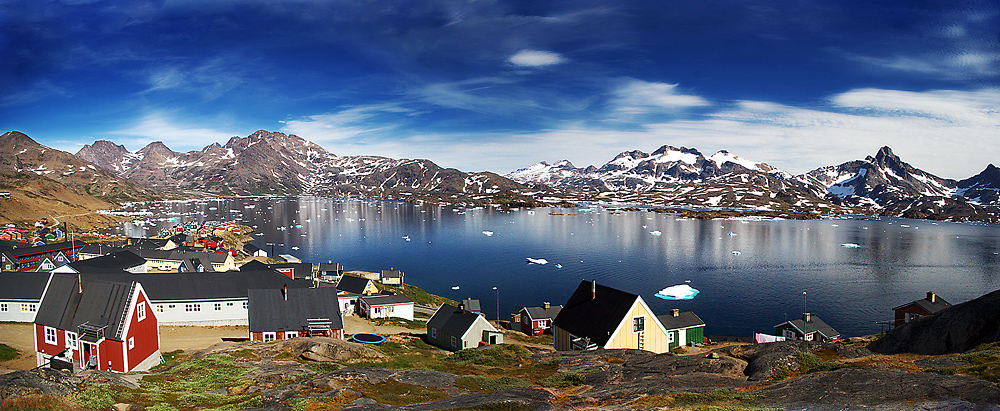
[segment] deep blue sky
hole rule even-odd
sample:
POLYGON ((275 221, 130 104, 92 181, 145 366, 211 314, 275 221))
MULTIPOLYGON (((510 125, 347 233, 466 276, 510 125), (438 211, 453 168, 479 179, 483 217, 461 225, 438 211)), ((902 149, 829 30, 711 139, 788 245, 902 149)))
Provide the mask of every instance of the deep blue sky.
POLYGON ((117 142, 134 151, 157 139, 177 151, 194 150, 260 129, 297 134, 341 155, 370 154, 401 158, 428 158, 442 165, 469 171, 489 170, 503 173, 541 161, 570 160, 579 166, 604 163, 625 150, 652 151, 662 145, 695 147, 709 155, 721 149, 795 173, 871 155, 887 144, 905 161, 943 177, 966 178, 1000 159, 1000 5, 994 1, 651 1, 647 2, 549 1, 291 1, 251 0, 71 1, 17 0, 0 2, 0 130, 19 130, 46 145, 72 152, 100 138, 117 142))

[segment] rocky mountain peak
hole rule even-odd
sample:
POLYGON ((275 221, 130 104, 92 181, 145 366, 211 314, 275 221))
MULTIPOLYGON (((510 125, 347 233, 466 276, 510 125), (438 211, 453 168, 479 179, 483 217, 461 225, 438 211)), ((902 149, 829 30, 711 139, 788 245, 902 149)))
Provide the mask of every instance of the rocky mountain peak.
POLYGON ((0 136, 0 144, 2 144, 4 148, 10 146, 18 150, 28 148, 38 148, 42 146, 28 136, 18 131, 9 131, 0 136))

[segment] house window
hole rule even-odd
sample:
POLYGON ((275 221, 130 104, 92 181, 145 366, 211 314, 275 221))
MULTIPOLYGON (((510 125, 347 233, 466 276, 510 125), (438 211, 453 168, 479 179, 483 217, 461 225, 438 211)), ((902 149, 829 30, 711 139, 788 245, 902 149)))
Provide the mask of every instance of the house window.
POLYGON ((7 312, 8 310, 8 304, 6 303, 0 303, 0 312, 7 312))
POLYGON ((786 329, 782 331, 782 336, 786 338, 787 339, 795 339, 796 337, 796 333, 792 330, 786 329))
POLYGON ((227 305, 227 307, 232 307, 234 304, 232 302, 228 302, 227 305))
POLYGON ((242 304, 243 310, 247 310, 248 308, 248 303, 249 302, 246 301, 242 302, 242 304))
POLYGON ((457 339, 455 336, 451 336, 451 346, 453 347, 457 347, 457 339))
POLYGON ((163 305, 158 304, 157 306, 156 304, 156 312, 161 313, 163 312, 163 305))
POLYGON ((675 341, 675 333, 673 332, 667 332, 667 340, 668 344, 676 342, 675 341))
POLYGON ((814 337, 814 333, 809 333, 804 336, 804 340, 807 341, 813 341, 814 337))
POLYGON ((644 316, 639 316, 637 317, 633 317, 633 333, 637 333, 645 331, 644 330, 644 316))
POLYGON ((200 311, 201 309, 201 304, 185 304, 185 311, 190 312, 200 311))
POLYGON ((221 303, 215 303, 214 305, 214 309, 215 311, 219 311, 223 308, 222 307, 221 303))
POLYGON ((437 339, 437 332, 436 328, 431 327, 431 338, 437 339))
POLYGON ((146 309, 145 303, 140 302, 137 306, 137 313, 138 321, 143 321, 146 317, 146 309))
POLYGON ((274 341, 276 338, 276 333, 274 332, 264 332, 262 336, 263 338, 263 342, 267 342, 274 341))
POLYGON ((170 309, 174 309, 175 307, 175 305, 173 304, 171 304, 166 308, 170 309))
POLYGON ((46 344, 55 345, 57 342, 57 336, 56 329, 51 327, 45 326, 44 329, 44 339, 46 344))
POLYGON ((285 333, 285 337, 286 339, 295 338, 299 336, 298 333, 298 331, 286 331, 285 333))
POLYGON ((21 312, 36 312, 37 308, 38 307, 34 304, 26 303, 22 304, 21 305, 21 312))
POLYGON ((66 348, 73 349, 71 350, 76 350, 77 346, 77 334, 66 330, 65 335, 66 348))
POLYGON ((128 349, 131 350, 134 348, 135 344, 134 337, 129 337, 128 340, 128 349))

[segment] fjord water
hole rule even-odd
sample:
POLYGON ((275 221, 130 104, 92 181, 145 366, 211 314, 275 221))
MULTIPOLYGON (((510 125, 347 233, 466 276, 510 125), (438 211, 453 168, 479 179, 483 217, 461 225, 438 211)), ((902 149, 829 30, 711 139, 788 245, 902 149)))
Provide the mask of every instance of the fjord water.
POLYGON ((514 306, 562 305, 583 279, 639 294, 657 314, 667 314, 672 307, 696 312, 706 323, 707 335, 749 336, 754 332, 773 333, 773 326, 811 311, 846 336, 876 333, 883 329, 877 322, 891 320, 893 307, 925 297, 929 290, 955 305, 1000 288, 1000 238, 996 225, 953 223, 898 219, 863 220, 857 219, 790 220, 695 220, 644 211, 617 212, 601 207, 573 209, 472 210, 386 201, 350 201, 319 198, 232 198, 207 201, 140 204, 131 207, 161 215, 145 225, 125 224, 126 235, 155 235, 159 228, 190 221, 234 221, 255 228, 257 246, 276 254, 291 254, 307 262, 339 262, 348 270, 375 271, 392 268, 404 271, 406 282, 451 299, 478 298, 490 320, 497 317, 497 298, 501 318, 507 318, 514 306), (653 296, 658 290, 685 282, 701 292, 693 300, 667 301, 653 296), (548 260, 547 265, 528 264, 527 257, 548 260))

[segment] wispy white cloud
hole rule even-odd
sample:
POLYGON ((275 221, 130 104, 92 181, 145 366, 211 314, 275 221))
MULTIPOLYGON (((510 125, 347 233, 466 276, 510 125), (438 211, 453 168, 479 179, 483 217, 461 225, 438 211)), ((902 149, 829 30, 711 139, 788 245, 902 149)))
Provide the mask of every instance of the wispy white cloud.
POLYGON ((141 93, 168 92, 179 92, 199 95, 206 100, 211 100, 219 97, 243 84, 245 62, 243 57, 235 56, 221 56, 194 66, 183 64, 167 64, 154 66, 143 74, 148 88, 141 93))
POLYGON ((614 111, 621 113, 640 114, 655 112, 675 111, 691 107, 710 106, 710 102, 699 96, 682 93, 676 84, 669 84, 657 82, 648 82, 630 78, 614 91, 610 103, 614 111))
MULTIPOLYGON (((294 134, 321 145, 328 150, 338 154, 343 154, 347 152, 358 154, 357 149, 364 147, 372 148, 382 139, 393 136, 393 132, 401 123, 400 117, 415 115, 415 111, 393 104, 381 104, 377 105, 351 107, 334 112, 303 117, 298 119, 284 121, 280 131, 289 134, 294 134)), ((376 151, 367 151, 366 154, 381 153, 376 151)))
POLYGON ((179 151, 198 150, 217 141, 224 145, 235 133, 194 126, 177 121, 164 112, 148 113, 129 127, 109 132, 105 138, 124 145, 130 150, 135 151, 152 142, 159 141, 167 142, 172 150, 179 151))
POLYGON ((560 55, 560 54, 552 52, 539 50, 520 50, 509 58, 507 61, 512 64, 524 67, 540 67, 553 65, 563 63, 567 60, 560 55))

